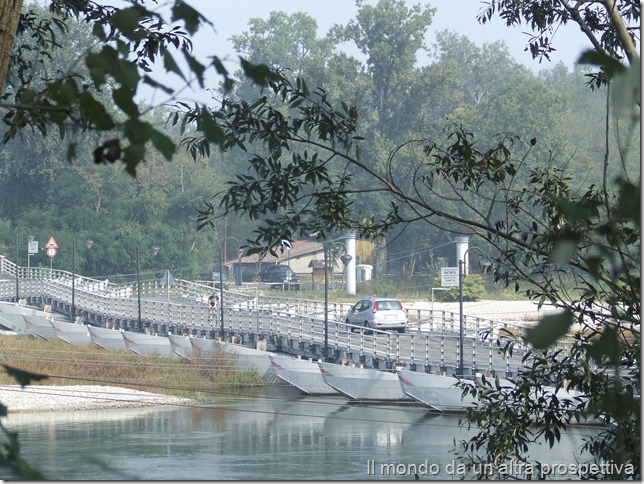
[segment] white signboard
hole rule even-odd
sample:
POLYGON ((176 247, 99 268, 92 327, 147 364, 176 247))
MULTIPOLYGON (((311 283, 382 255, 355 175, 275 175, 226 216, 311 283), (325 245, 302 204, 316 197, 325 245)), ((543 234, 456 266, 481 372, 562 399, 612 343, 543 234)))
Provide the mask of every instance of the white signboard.
POLYGON ((28 243, 28 253, 31 254, 37 254, 38 252, 38 241, 31 241, 29 242, 28 243))
POLYGON ((459 286, 459 280, 458 267, 445 267, 441 269, 441 286, 446 287, 450 287, 459 286))

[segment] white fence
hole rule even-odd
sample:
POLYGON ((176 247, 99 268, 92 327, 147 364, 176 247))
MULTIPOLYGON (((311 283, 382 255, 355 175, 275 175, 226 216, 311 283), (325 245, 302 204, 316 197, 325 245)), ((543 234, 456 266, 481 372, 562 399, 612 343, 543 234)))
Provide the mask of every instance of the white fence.
MULTIPOLYGON (((205 303, 213 288, 203 283, 180 280, 171 288, 155 280, 140 281, 141 295, 137 293, 137 283, 118 285, 110 282, 76 275, 72 292, 72 275, 67 271, 19 267, 0 256, 0 291, 0 300, 11 301, 18 299, 38 300, 43 304, 54 304, 69 314, 73 299, 76 314, 90 315, 107 326, 146 331, 162 329, 166 332, 186 333, 213 338, 235 335, 251 335, 255 338, 273 341, 279 350, 304 354, 313 347, 328 349, 327 355, 349 355, 357 361, 380 360, 388 364, 423 365, 427 367, 454 367, 460 359, 459 350, 460 315, 449 311, 420 309, 408 310, 409 326, 406 333, 400 334, 375 330, 370 335, 362 328, 351 328, 343 322, 351 305, 311 300, 281 295, 246 294, 225 290, 223 302, 224 312, 211 315, 205 303), (141 327, 135 326, 139 319, 139 297, 141 327)), ((504 330, 518 335, 526 329, 521 324, 495 321, 463 315, 464 333, 463 360, 468 367, 488 371, 501 369, 508 371, 520 364, 521 351, 516 351, 514 361, 501 358, 495 343, 504 330)))

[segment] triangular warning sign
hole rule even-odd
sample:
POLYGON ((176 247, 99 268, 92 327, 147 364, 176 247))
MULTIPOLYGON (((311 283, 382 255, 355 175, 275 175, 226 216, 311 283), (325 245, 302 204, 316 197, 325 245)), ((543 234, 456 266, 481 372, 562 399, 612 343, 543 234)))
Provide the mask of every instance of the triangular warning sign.
POLYGON ((166 270, 166 272, 164 276, 160 279, 159 283, 163 285, 173 286, 176 285, 176 281, 174 277, 172 275, 169 270, 166 270))
POLYGON ((53 236, 52 235, 49 240, 45 246, 47 248, 53 248, 57 249, 59 247, 56 242, 53 236))

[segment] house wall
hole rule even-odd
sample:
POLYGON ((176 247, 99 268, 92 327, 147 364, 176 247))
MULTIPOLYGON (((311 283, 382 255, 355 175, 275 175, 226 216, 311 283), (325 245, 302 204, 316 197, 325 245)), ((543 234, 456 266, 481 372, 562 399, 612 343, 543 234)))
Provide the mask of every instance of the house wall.
MULTIPOLYGON (((320 261, 324 261, 324 251, 321 247, 320 250, 309 252, 305 254, 289 257, 287 251, 280 253, 279 263, 290 266, 292 270, 300 276, 303 281, 311 281, 313 276, 313 268, 309 266, 312 260, 320 261)), ((377 265, 376 255, 379 251, 376 250, 376 245, 374 242, 362 240, 356 240, 356 253, 357 259, 356 263, 377 265)), ((258 266, 257 262, 249 262, 243 261, 243 277, 245 281, 251 281, 254 275, 258 273, 258 266)), ((333 265, 333 272, 337 275, 342 273, 344 266, 338 256, 333 265)), ((275 264, 275 258, 269 262, 262 262, 260 266, 260 271, 268 265, 275 264)), ((234 277, 233 269, 230 269, 230 276, 234 277)), ((233 261, 228 261, 228 265, 233 261)))
POLYGON ((366 264, 375 265, 376 261, 375 256, 375 246, 374 242, 365 240, 356 240, 356 255, 358 259, 357 264, 366 264))

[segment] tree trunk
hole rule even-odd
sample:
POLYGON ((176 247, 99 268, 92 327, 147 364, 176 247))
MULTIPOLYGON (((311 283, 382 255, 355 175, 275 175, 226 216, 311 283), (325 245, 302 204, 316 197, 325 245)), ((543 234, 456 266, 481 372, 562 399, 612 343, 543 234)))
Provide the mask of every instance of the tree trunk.
POLYGON ((381 276, 385 274, 387 270, 387 247, 386 238, 382 237, 375 241, 376 245, 375 270, 377 276, 381 276))
POLYGON ((23 0, 0 0, 0 95, 2 94, 3 88, 6 80, 9 61, 11 53, 13 49, 18 24, 22 7, 23 0))
POLYGON ((607 11, 612 24, 620 40, 625 51, 630 64, 631 64, 639 59, 639 55, 638 50, 622 18, 614 0, 603 0, 603 3, 607 11))

